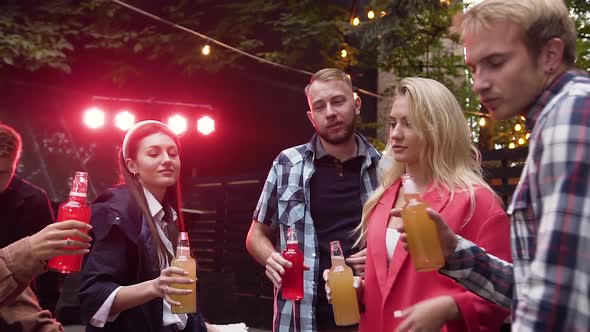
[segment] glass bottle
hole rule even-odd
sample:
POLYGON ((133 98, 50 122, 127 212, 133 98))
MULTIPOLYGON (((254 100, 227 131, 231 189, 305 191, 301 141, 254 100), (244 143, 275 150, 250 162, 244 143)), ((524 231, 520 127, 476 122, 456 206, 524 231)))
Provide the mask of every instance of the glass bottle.
POLYGON ((196 312, 197 306, 196 299, 197 295, 196 288, 196 260, 190 256, 190 244, 188 234, 187 232, 179 232, 178 244, 175 257, 172 261, 170 265, 184 270, 189 274, 187 275, 175 275, 173 276, 185 277, 194 280, 194 282, 190 284, 171 284, 171 288, 185 289, 189 289, 193 292, 185 295, 170 295, 170 299, 181 303, 180 305, 171 307, 171 311, 176 314, 185 313, 192 313, 196 312))
POLYGON ((360 317, 356 291, 353 286, 353 273, 351 268, 345 264, 344 256, 339 241, 332 241, 330 244, 332 266, 328 275, 328 284, 331 290, 332 306, 336 325, 341 326, 348 326, 358 323, 360 317))
MULTIPOLYGON (((87 223, 90 223, 91 210, 86 200, 88 187, 88 172, 76 172, 72 183, 68 200, 59 205, 58 211, 57 222, 69 220, 75 220, 87 223)), ((60 273, 68 273, 80 271, 83 257, 83 255, 70 255, 68 256, 58 256, 49 260, 48 267, 60 273)), ((74 236, 71 240, 77 240, 74 236)))
POLYGON ((404 199, 406 203, 402 209, 401 215, 408 241, 409 252, 417 271, 425 272, 435 270, 441 268, 445 263, 444 256, 442 252, 437 226, 427 213, 425 209, 429 206, 422 199, 418 191, 414 178, 410 174, 405 174, 401 176, 404 190, 404 199))
POLYGON ((292 263, 292 267, 284 269, 286 270, 282 278, 282 298, 286 300, 299 300, 304 297, 303 286, 303 254, 299 247, 295 228, 289 227, 287 233, 287 247, 282 253, 283 258, 284 258, 292 263))

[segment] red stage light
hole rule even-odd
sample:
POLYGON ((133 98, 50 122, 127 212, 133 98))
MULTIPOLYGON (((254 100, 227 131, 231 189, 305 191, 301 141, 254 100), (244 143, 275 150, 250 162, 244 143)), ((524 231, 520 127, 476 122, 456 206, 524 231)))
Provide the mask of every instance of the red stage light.
POLYGON ((186 118, 183 117, 177 114, 168 119, 168 125, 173 132, 177 135, 179 135, 183 133, 187 130, 188 124, 186 118))
POLYGON ((122 111, 116 115, 115 122, 116 126, 123 131, 126 131, 130 129, 135 123, 135 116, 128 111, 124 110, 126 111, 122 111))
POLYGON ((212 133, 215 129, 215 122, 211 117, 205 115, 205 116, 201 117, 197 122, 197 130, 204 135, 208 135, 212 133))
POLYGON ((93 129, 99 128, 100 127, 104 125, 105 121, 105 115, 104 111, 103 111, 98 108, 94 107, 87 110, 84 115, 84 123, 89 127, 93 129))

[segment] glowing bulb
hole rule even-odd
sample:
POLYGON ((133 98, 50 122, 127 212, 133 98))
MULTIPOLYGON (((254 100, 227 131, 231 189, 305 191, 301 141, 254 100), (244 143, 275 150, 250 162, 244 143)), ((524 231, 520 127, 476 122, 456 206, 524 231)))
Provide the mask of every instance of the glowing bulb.
POLYGON ((369 19, 373 19, 375 18, 375 14, 373 10, 370 10, 367 14, 367 16, 369 19))
POLYGON ((84 123, 89 127, 93 129, 95 129, 103 126, 105 122, 105 112, 100 109, 95 107, 87 110, 84 115, 84 123))
POLYGON ((135 123, 135 116, 128 111, 124 110, 117 114, 115 118, 115 123, 117 127, 123 131, 126 131, 130 129, 135 123))
POLYGON ((515 143, 511 142, 508 147, 510 148, 508 149, 514 149, 516 147, 515 143))
POLYGON ((203 46, 202 50, 202 54, 207 56, 208 55, 210 54, 211 50, 209 45, 204 45, 206 46, 203 46))
POLYGON ((354 17, 352 21, 352 25, 354 26, 358 26, 360 23, 360 19, 358 17, 354 17))
POLYGON ((342 49, 340 55, 342 58, 346 58, 348 54, 346 50, 344 49, 342 49))
POLYGON ((385 11, 381 11, 380 14, 381 17, 383 17, 387 14, 386 13, 385 11))
POLYGON ((514 128, 514 130, 518 132, 521 131, 522 127, 520 124, 516 124, 514 128))
POLYGON ((518 144, 521 145, 523 145, 525 143, 525 139, 523 138, 519 138, 518 140, 518 144))
POLYGON ((188 126, 186 118, 183 117, 177 114, 168 119, 168 125, 173 132, 177 135, 179 135, 183 133, 187 130, 187 126, 188 126))
POLYGON ((480 117, 479 124, 482 128, 483 127, 486 125, 486 121, 484 117, 482 117, 481 119, 480 117))
POLYGON ((525 136, 526 139, 528 140, 530 137, 530 133, 527 133, 525 136))
POLYGON ((520 118, 523 122, 524 121, 526 120, 524 116, 520 116, 520 118))

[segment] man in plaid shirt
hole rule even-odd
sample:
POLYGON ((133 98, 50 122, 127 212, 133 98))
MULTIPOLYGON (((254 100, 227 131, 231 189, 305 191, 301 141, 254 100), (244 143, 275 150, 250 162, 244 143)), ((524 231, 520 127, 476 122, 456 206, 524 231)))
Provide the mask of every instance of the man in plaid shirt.
POLYGON ((576 46, 575 26, 562 0, 485 0, 470 8, 455 21, 454 30, 461 35, 466 51, 466 60, 473 73, 474 82, 473 89, 480 97, 483 104, 500 120, 519 115, 525 116, 527 127, 531 132, 529 154, 519 182, 508 210, 512 221, 511 237, 512 243, 513 265, 492 256, 466 239, 456 237, 434 211, 428 211, 437 223, 447 260, 441 272, 455 279, 471 291, 507 308, 512 307, 513 331, 590 331, 590 79, 587 73, 573 70, 576 46))
MULTIPOLYGON (((317 132, 309 143, 283 150, 274 161, 255 211, 246 243, 248 251, 258 262, 266 267, 266 275, 275 285, 275 295, 273 331, 328 331, 336 329, 330 305, 327 301, 321 272, 330 266, 329 241, 340 240, 348 263, 355 271, 356 275, 364 275, 365 250, 353 247, 354 239, 353 230, 360 223, 363 204, 377 186, 377 166, 380 155, 363 136, 355 132, 355 117, 360 114, 361 100, 353 92, 350 78, 341 70, 329 68, 321 70, 314 74, 305 90, 310 109, 306 114, 317 132), (294 227, 304 258, 304 268, 309 270, 304 273, 304 298, 299 301, 284 301, 281 295, 281 277, 291 264, 279 254, 286 246, 286 236, 288 227, 294 227), (278 243, 275 249, 270 239, 273 233, 278 231, 278 243)), ((355 331, 356 327, 342 329, 344 331, 355 331)))

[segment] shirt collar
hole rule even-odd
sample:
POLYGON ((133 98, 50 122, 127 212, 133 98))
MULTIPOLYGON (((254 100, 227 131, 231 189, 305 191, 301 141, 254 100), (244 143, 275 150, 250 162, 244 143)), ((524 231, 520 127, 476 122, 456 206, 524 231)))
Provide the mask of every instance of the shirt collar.
POLYGON ((532 130, 537 121, 538 118, 542 112, 542 111, 553 98, 561 91, 564 86, 576 76, 577 76, 581 73, 577 70, 569 70, 565 71, 556 77, 545 89, 535 102, 529 109, 526 115, 525 123, 528 130, 532 130))
MULTIPOLYGON (((321 141, 318 136, 314 137, 316 138, 314 143, 315 151, 315 160, 320 159, 327 155, 329 155, 328 154, 323 147, 321 143, 321 141)), ((355 132, 354 136, 357 144, 357 152, 356 156, 366 156, 367 150, 367 146, 363 143, 365 142, 361 140, 355 132)))
POLYGON ((145 195, 149 210, 152 217, 155 221, 160 222, 164 216, 164 212, 163 207, 160 202, 156 199, 152 193, 144 187, 143 186, 144 195, 145 195))

